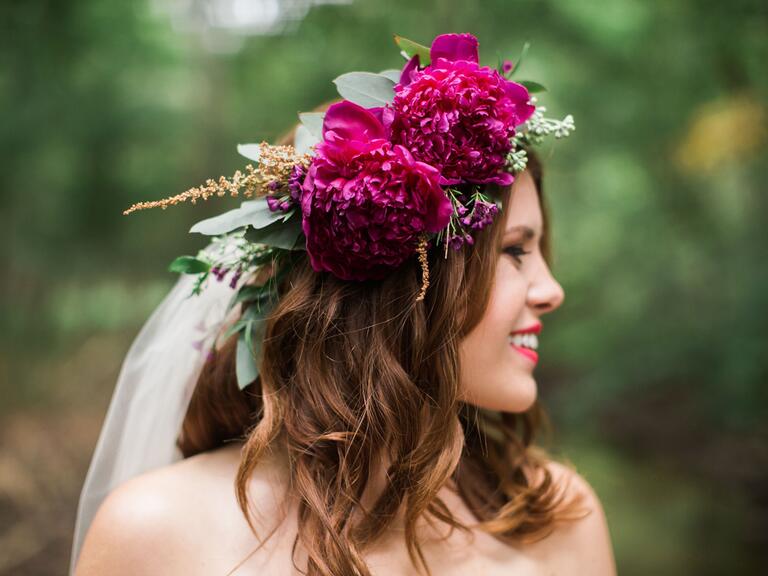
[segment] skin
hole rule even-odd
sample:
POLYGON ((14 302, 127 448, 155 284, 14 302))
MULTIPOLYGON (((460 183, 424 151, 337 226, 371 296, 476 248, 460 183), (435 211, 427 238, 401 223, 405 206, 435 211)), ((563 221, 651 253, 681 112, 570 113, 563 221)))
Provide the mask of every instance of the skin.
MULTIPOLYGON (((261 538, 276 530, 260 550, 236 502, 234 485, 242 443, 234 444, 189 458, 130 480, 112 492, 102 505, 87 535, 75 576, 115 575, 254 575, 263 576, 298 574, 291 564, 291 549, 296 531, 296 503, 290 499, 283 503, 289 479, 286 459, 277 451, 261 461, 248 484, 249 496, 256 514, 256 531, 261 538)), ((508 346, 507 335, 512 331, 528 327, 563 303, 563 290, 551 275, 538 247, 542 229, 542 217, 533 181, 526 173, 517 178, 510 205, 505 212, 507 229, 490 303, 482 320, 462 344, 463 382, 467 400, 487 408, 509 411, 526 410, 537 396, 532 364, 508 346), (526 226, 534 230, 534 237, 525 240, 517 227, 526 226), (531 253, 514 259, 520 248, 531 253)), ((418 528, 425 555, 433 575, 454 576, 476 573, 491 576, 578 575, 615 576, 616 572, 606 519, 599 500, 587 482, 573 470, 553 461, 546 465, 555 481, 572 495, 582 494, 584 506, 592 512, 580 521, 558 525, 550 536, 533 544, 511 546, 475 529, 468 535, 423 524, 418 528)), ((363 554, 374 576, 414 575, 400 525, 396 522, 393 529, 363 554)), ((469 525, 476 521, 456 492, 448 485, 438 494, 458 519, 469 525)), ((307 559, 299 545, 295 559, 301 567, 307 559)))
POLYGON ((563 303, 564 291, 552 275, 540 249, 540 243, 543 231, 543 218, 534 181, 527 171, 516 179, 509 204, 503 212, 505 219, 505 230, 495 278, 488 307, 481 321, 467 336, 461 344, 462 381, 467 402, 486 409, 509 412, 524 412, 534 403, 538 392, 533 374, 534 363, 511 347, 507 338, 511 332, 528 328, 541 322, 541 316, 557 309, 563 303))

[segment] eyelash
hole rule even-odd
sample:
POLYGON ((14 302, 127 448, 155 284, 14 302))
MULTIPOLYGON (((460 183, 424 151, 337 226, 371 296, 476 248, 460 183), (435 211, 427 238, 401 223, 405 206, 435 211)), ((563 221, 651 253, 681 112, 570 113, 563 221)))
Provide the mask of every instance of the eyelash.
POLYGON ((526 255, 530 253, 530 251, 526 251, 522 249, 522 244, 518 244, 510 246, 503 249, 504 253, 509 255, 518 263, 522 263, 521 256, 526 255))

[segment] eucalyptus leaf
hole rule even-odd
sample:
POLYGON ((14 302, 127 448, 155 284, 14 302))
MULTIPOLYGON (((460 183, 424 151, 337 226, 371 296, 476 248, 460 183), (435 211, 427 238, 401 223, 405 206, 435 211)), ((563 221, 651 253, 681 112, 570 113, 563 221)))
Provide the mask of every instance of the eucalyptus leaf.
POLYGON ((322 139, 322 134, 323 122, 325 114, 324 112, 306 112, 304 113, 300 113, 299 116, 302 125, 306 127, 312 135, 316 137, 318 141, 322 139))
POLYGON ((394 82, 386 76, 368 72, 350 72, 341 75, 334 80, 339 94, 344 98, 363 107, 368 108, 384 106, 392 101, 394 97, 394 82))
POLYGON ((210 271, 210 264, 191 256, 179 256, 169 265, 169 271, 171 272, 187 274, 198 274, 210 271))
POLYGON ((285 214, 280 220, 281 222, 285 222, 291 218, 293 217, 297 210, 293 209, 285 213, 285 214))
POLYGON ((250 301, 266 302, 272 297, 271 290, 268 285, 258 286, 245 284, 238 292, 234 300, 235 303, 250 301))
POLYGON ((231 337, 231 336, 240 332, 248 325, 248 320, 244 318, 240 318, 225 331, 223 337, 225 340, 231 337))
POLYGON ((255 200, 243 202, 239 208, 199 222, 192 226, 189 232, 213 236, 227 233, 242 227, 249 226, 257 229, 267 227, 281 217, 283 213, 270 211, 265 197, 255 200))
POLYGON ((311 148, 320 142, 304 125, 301 124, 297 126, 294 136, 294 140, 293 145, 297 155, 301 155, 313 152, 311 148))
POLYGON ((302 234, 301 218, 297 216, 286 221, 282 221, 274 222, 265 227, 248 231, 246 236, 249 241, 287 250, 302 249, 296 246, 302 234))
POLYGON ((248 306, 242 316, 242 319, 249 321, 260 321, 265 320, 267 316, 271 311, 272 307, 276 300, 277 299, 267 298, 253 301, 253 304, 248 306))
POLYGON ((246 158, 255 162, 260 162, 261 150, 261 146, 258 144, 238 144, 237 149, 238 153, 246 158))
MULTIPOLYGON (((249 284, 244 284, 230 299, 227 308, 228 313, 237 303, 248 302, 269 302, 273 295, 272 290, 268 284, 262 286, 258 286, 249 284)), ((227 337, 243 328, 245 326, 238 326, 236 322, 225 335, 227 337)), ((244 321, 245 315, 238 321, 244 321)), ((253 314, 249 314, 247 318, 252 318, 253 314)))
POLYGON ((529 93, 537 93, 547 91, 547 89, 542 85, 536 82, 530 81, 519 81, 518 83, 522 85, 527 89, 529 93))
POLYGON ((296 132, 293 136, 293 146, 296 150, 296 154, 312 154, 312 147, 320 142, 303 124, 299 124, 296 128, 296 132))
POLYGON ((266 329, 266 313, 264 316, 253 323, 251 334, 251 348, 257 361, 260 361, 262 347, 266 329))
POLYGON ((401 70, 395 69, 388 69, 380 72, 379 74, 388 78, 396 84, 400 82, 401 70))
POLYGON ((429 65, 431 61, 430 48, 395 34, 394 39, 399 48, 405 53, 408 59, 412 58, 415 55, 419 54, 419 63, 422 68, 429 65))
POLYGON ((255 381, 259 374, 257 363, 257 357, 252 347, 252 332, 253 322, 249 322, 244 331, 241 332, 238 338, 236 353, 236 373, 239 389, 242 390, 255 381))

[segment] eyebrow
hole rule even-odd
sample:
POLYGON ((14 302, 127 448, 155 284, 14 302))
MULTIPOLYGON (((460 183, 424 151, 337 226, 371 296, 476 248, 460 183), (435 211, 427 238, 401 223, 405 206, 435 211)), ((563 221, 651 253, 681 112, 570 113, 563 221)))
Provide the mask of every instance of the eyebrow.
POLYGON ((527 226, 520 225, 510 228, 506 230, 504 235, 507 236, 518 233, 522 233, 524 240, 528 241, 534 238, 536 234, 534 230, 527 226))

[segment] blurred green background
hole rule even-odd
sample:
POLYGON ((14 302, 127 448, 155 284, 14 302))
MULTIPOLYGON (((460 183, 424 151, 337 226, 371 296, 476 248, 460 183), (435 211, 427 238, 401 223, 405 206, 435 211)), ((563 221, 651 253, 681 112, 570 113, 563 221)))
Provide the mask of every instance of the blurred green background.
POLYGON ((176 278, 165 269, 175 255, 197 251, 205 239, 186 234, 191 223, 238 203, 228 199, 123 217, 120 212, 135 201, 163 198, 243 166, 234 145, 278 137, 303 112, 334 96, 333 78, 346 71, 391 69, 402 64, 390 34, 397 33, 427 44, 438 32, 467 31, 479 36, 483 63, 495 65, 498 54, 514 59, 527 39, 533 44, 521 76, 538 80, 552 90, 539 98, 553 115, 574 114, 578 130, 567 140, 544 150, 547 191, 554 217, 555 272, 567 293, 565 306, 546 323, 539 392, 555 423, 555 451, 572 461, 600 495, 608 517, 620 575, 753 574, 765 569, 768 552, 767 316, 768 180, 768 8, 763 0, 700 1, 588 0, 405 1, 330 3, 272 0, 100 1, 5 0, 0 8, 0 339, 0 574, 64 574, 67 563, 77 497, 122 358, 142 323, 176 278))

